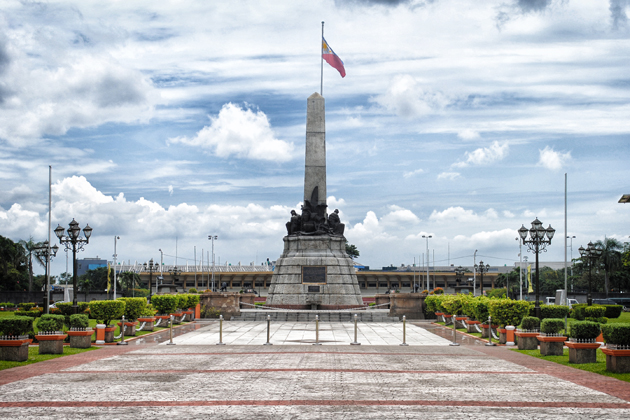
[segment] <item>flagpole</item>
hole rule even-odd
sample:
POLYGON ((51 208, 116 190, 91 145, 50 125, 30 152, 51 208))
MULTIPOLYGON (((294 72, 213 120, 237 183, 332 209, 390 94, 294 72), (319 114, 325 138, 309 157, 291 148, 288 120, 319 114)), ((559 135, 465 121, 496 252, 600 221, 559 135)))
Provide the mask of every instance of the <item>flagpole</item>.
POLYGON ((321 68, 321 72, 320 91, 320 95, 323 96, 323 56, 322 52, 324 36, 324 21, 322 21, 322 38, 320 42, 320 50, 321 68))

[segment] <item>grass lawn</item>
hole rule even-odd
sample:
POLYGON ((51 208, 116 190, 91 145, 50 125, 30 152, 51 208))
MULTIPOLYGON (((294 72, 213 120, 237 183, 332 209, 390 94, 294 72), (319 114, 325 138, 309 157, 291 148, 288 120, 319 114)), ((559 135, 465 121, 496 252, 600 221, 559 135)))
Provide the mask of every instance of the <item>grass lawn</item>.
POLYGON ((563 365, 582 370, 588 371, 602 375, 612 377, 623 381, 630 382, 630 373, 618 374, 606 371, 606 357, 600 349, 597 350, 597 363, 575 364, 569 363, 569 349, 564 349, 563 356, 541 356, 539 350, 525 350, 511 349, 511 350, 531 356, 546 360, 563 365))
POLYGON ((93 347, 86 349, 81 349, 71 348, 68 346, 64 346, 63 354, 55 354, 39 355, 39 348, 35 346, 31 346, 29 349, 29 353, 28 360, 24 362, 0 361, 0 370, 8 369, 10 368, 27 365, 47 360, 65 356, 75 354, 81 353, 98 349, 99 347, 93 347))

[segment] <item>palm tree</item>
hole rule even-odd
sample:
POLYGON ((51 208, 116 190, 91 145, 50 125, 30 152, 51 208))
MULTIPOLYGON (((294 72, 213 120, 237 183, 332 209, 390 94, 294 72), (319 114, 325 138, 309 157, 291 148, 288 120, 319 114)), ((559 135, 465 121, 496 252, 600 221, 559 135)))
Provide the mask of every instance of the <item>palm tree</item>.
POLYGON ((602 254, 600 258, 600 262, 604 269, 605 288, 606 298, 608 298, 609 286, 609 274, 621 268, 622 264, 622 254, 623 246, 621 242, 613 238, 605 238, 604 241, 599 240, 594 244, 602 250, 602 254))
POLYGON ((33 284, 33 255, 35 258, 41 265, 45 267, 45 263, 41 257, 35 253, 35 249, 43 247, 43 242, 34 242, 31 236, 28 241, 20 240, 19 244, 25 249, 28 260, 29 284, 28 291, 31 292, 33 284))

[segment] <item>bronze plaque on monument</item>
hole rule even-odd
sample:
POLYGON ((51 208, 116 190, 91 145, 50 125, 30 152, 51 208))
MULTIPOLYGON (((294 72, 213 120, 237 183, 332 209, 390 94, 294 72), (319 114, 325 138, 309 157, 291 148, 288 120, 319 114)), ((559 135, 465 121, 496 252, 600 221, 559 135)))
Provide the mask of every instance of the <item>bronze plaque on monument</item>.
POLYGON ((326 284, 326 266, 302 266, 302 283, 317 284, 326 284))

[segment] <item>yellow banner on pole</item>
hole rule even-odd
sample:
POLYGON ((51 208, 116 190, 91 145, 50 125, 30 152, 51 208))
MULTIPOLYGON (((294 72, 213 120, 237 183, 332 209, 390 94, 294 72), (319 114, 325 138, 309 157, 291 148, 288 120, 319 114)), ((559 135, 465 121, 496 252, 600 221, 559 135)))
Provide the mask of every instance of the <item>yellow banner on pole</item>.
POLYGON ((109 293, 111 288, 111 282, 110 277, 111 267, 109 263, 109 261, 107 267, 108 267, 107 276, 107 293, 109 293))
POLYGON ((527 273, 528 289, 528 293, 533 293, 534 291, 532 286, 531 273, 531 263, 527 268, 527 273))

